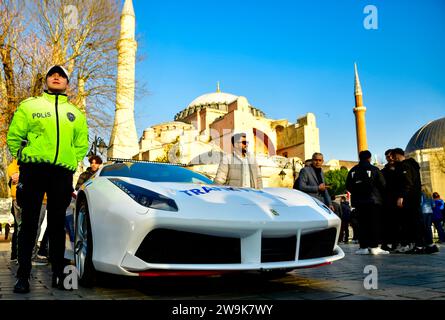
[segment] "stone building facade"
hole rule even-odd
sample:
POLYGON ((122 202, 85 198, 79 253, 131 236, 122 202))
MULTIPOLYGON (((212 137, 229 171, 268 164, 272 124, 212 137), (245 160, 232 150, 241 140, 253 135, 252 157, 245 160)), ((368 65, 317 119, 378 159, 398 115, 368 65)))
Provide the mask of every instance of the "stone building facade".
POLYGON ((249 150, 258 157, 266 185, 281 185, 292 186, 294 171, 299 169, 303 160, 311 157, 312 153, 320 151, 319 138, 319 130, 316 126, 315 114, 309 113, 292 123, 285 119, 268 119, 264 112, 250 104, 246 97, 221 92, 218 85, 217 91, 199 96, 186 107, 175 115, 174 121, 158 124, 145 129, 139 141, 140 152, 136 158, 143 160, 156 161, 167 158, 171 162, 178 162, 187 164, 211 177, 215 174, 221 152, 231 152, 231 136, 235 133, 243 132, 247 134, 247 139, 250 143, 249 150), (286 176, 276 175, 284 169, 286 176), (297 162, 298 168, 294 168, 297 162))

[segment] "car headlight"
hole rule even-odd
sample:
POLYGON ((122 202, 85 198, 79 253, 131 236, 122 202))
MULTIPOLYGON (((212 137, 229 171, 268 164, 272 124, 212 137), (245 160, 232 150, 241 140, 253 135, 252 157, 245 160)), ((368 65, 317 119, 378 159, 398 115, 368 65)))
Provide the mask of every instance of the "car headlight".
POLYGON ((150 208, 159 210, 172 211, 178 211, 178 206, 174 200, 157 193, 129 183, 117 178, 110 178, 109 180, 120 189, 124 192, 135 201, 141 205, 150 208))
POLYGON ((319 200, 315 198, 311 198, 315 201, 315 203, 329 214, 331 214, 334 212, 331 209, 322 202, 319 200))

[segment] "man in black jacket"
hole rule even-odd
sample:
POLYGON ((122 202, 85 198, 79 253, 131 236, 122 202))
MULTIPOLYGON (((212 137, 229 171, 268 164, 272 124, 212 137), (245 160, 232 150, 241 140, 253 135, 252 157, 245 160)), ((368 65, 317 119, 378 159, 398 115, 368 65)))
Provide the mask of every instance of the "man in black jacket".
POLYGON ((388 254, 389 252, 381 249, 378 245, 379 241, 380 218, 381 210, 383 203, 383 195, 385 187, 385 181, 383 176, 379 169, 371 164, 371 152, 367 150, 359 152, 359 164, 355 166, 349 171, 346 182, 346 188, 351 194, 351 200, 352 206, 356 208, 358 214, 360 230, 359 238, 360 248, 355 254, 388 254))
POLYGON ((409 249, 408 253, 432 253, 425 246, 423 223, 423 217, 420 209, 421 197, 421 189, 420 166, 413 158, 405 158, 404 151, 400 148, 394 148, 392 153, 396 162, 396 192, 397 198, 396 206, 402 210, 403 219, 401 219, 403 232, 402 245, 409 245, 409 249))
POLYGON ((397 200, 396 183, 396 166, 394 158, 392 154, 392 148, 385 151, 387 163, 381 171, 385 179, 386 185, 384 196, 384 205, 383 209, 384 215, 382 218, 382 249, 387 250, 394 250, 401 237, 400 232, 400 227, 401 211, 396 204, 397 200), (391 243, 391 248, 387 247, 391 243))

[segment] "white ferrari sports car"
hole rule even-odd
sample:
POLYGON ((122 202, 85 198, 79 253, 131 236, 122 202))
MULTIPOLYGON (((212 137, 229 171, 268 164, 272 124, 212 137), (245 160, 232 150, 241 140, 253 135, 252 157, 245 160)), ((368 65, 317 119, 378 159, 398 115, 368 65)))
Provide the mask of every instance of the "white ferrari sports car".
POLYGON ((129 276, 190 275, 208 275, 236 271, 288 271, 298 268, 325 265, 344 257, 344 253, 337 243, 341 221, 330 209, 320 202, 299 191, 285 188, 267 188, 260 190, 217 185, 204 176, 178 165, 121 160, 104 166, 88 181, 82 186, 77 195, 75 211, 74 259, 79 273, 79 283, 85 286, 93 285, 96 271, 129 276))

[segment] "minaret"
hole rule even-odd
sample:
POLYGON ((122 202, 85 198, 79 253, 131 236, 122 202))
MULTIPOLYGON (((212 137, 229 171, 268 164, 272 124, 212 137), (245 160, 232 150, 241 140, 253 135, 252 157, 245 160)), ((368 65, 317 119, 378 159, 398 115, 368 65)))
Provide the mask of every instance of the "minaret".
POLYGON ((362 91, 359 79, 356 62, 354 63, 355 75, 355 84, 354 88, 355 100, 355 108, 353 109, 354 115, 355 113, 356 126, 357 148, 358 152, 368 149, 367 141, 365 116, 366 108, 363 104, 362 91))
POLYGON ((125 0, 120 21, 121 24, 120 37, 117 44, 118 56, 118 65, 116 87, 116 101, 115 118, 109 145, 108 153, 108 157, 117 158, 131 158, 139 153, 139 148, 137 135, 134 118, 134 102, 135 80, 135 64, 137 44, 135 40, 135 17, 132 0, 125 0))

